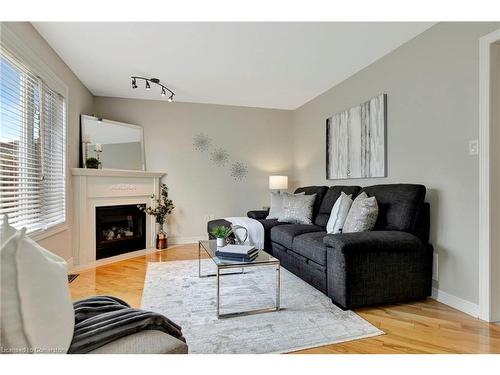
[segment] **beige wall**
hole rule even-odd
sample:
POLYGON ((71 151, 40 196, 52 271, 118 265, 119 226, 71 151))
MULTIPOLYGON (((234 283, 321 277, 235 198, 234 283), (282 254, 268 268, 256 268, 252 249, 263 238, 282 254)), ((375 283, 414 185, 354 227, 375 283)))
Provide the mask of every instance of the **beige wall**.
POLYGON ((500 321, 500 231, 496 230, 500 225, 500 198, 497 192, 500 191, 500 42, 491 46, 491 51, 490 64, 491 70, 490 74, 491 88, 490 92, 491 120, 490 146, 491 158, 491 212, 491 264, 490 268, 491 272, 491 319, 494 321, 500 321))
MULTIPOLYGON (((350 78, 294 111, 285 111, 239 107, 93 97, 78 79, 29 23, 10 23, 10 28, 36 52, 68 86, 68 132, 69 168, 78 165, 79 113, 95 114, 109 119, 143 125, 145 130, 147 169, 167 172, 165 181, 171 189, 171 195, 177 207, 169 225, 170 235, 182 243, 204 235, 207 216, 219 217, 243 214, 247 210, 268 204, 267 176, 275 173, 288 174, 294 186, 310 184, 371 184, 405 182, 422 183, 428 187, 427 200, 431 202, 431 240, 439 256, 439 282, 434 285, 441 290, 474 303, 478 302, 478 157, 468 155, 468 140, 478 138, 478 38, 499 27, 499 23, 443 23, 437 25, 350 78), (362 102, 380 93, 388 94, 388 178, 329 181, 325 180, 325 121, 328 116, 362 102), (229 175, 228 169, 215 166, 206 154, 194 151, 191 138, 198 133, 208 134, 218 146, 225 147, 230 154, 230 161, 244 161, 250 169, 247 180, 236 183, 229 175)), ((40 241, 42 245, 67 259, 71 257, 71 230, 40 241)))
POLYGON ((206 226, 207 216, 220 217, 244 215, 247 210, 260 208, 269 204, 268 177, 271 173, 291 175, 292 161, 292 150, 291 111, 264 109, 230 106, 198 104, 96 97, 94 110, 96 115, 104 118, 143 126, 146 149, 146 166, 148 170, 165 172, 167 176, 163 179, 170 189, 170 194, 176 207, 168 225, 170 239, 176 242, 191 242, 200 237, 206 237, 206 226), (224 167, 218 167, 211 161, 209 152, 204 153, 196 151, 193 146, 193 136, 202 132, 212 139, 214 145, 225 148, 229 153, 229 163, 224 167), (239 160, 248 166, 248 177, 241 182, 237 182, 230 176, 229 165, 239 160))
MULTIPOLYGON (((52 70, 55 75, 65 83, 68 88, 67 107, 68 131, 67 135, 68 141, 68 174, 71 167, 78 167, 78 155, 79 119, 80 113, 91 113, 93 106, 93 96, 88 90, 33 27, 29 22, 8 22, 7 25, 16 35, 30 49, 52 70)), ((71 246, 71 230, 68 229, 40 241, 40 244, 55 253, 67 259, 71 258, 72 251, 71 246)), ((69 214, 67 220, 71 228, 71 215, 72 209, 71 204, 72 200, 71 196, 72 192, 71 181, 69 181, 68 194, 69 214)))
POLYGON ((478 156, 468 156, 468 140, 478 139, 478 55, 479 37, 499 27, 499 23, 440 23, 345 81, 296 110, 294 114, 294 185, 317 184, 358 184, 363 185, 404 182, 425 184, 428 188, 427 199, 431 204, 431 241, 439 255, 439 282, 435 284, 440 290, 474 303, 478 303, 478 156), (381 93, 388 94, 387 145, 388 155, 387 178, 329 181, 325 180, 325 119, 335 113, 360 103, 381 93))

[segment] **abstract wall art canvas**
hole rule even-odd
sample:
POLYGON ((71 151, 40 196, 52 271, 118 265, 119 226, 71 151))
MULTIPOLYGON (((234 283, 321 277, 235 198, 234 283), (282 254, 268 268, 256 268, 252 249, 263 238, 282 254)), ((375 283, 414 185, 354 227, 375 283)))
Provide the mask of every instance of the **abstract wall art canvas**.
POLYGON ((342 179, 376 177, 386 177, 386 95, 382 94, 366 102, 336 114, 326 120, 326 179, 342 179))

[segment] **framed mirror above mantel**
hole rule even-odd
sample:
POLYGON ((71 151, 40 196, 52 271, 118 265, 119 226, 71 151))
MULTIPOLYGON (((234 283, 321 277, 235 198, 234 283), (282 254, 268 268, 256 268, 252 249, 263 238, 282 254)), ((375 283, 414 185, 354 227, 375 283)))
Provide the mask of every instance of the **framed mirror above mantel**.
POLYGON ((144 138, 142 126, 119 122, 88 115, 81 115, 80 128, 80 168, 127 170, 146 170, 144 144, 144 138))

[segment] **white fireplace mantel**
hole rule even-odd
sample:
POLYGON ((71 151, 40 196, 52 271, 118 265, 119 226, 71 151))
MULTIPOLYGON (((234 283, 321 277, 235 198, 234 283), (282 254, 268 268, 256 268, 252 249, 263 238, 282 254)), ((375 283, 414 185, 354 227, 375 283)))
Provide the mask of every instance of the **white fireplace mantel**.
MULTIPOLYGON (((73 265, 79 267, 96 264, 96 236, 95 229, 96 225, 95 218, 96 207, 135 204, 144 204, 149 205, 151 201, 151 195, 159 193, 160 179, 166 174, 161 172, 107 169, 96 169, 72 168, 73 196, 73 265)), ((146 216, 146 249, 154 248, 155 226, 154 217, 146 216)), ((106 261, 113 261, 109 257, 106 261)))

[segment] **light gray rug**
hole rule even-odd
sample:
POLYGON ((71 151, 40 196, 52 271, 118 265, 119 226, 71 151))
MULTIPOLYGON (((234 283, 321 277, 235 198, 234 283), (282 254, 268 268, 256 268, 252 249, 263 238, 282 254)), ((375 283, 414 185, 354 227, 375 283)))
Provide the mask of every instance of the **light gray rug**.
MULTIPOLYGON (((332 304, 329 298, 299 278, 282 268, 281 273, 281 311, 219 320, 216 317, 216 281, 214 277, 198 278, 197 261, 174 261, 161 263, 149 263, 145 283, 142 301, 142 308, 162 313, 181 326, 189 347, 189 353, 280 353, 381 335, 381 331, 351 311, 344 311, 332 304)), ((247 269, 245 275, 226 275, 221 278, 221 313, 274 306, 276 276, 274 267, 257 267, 247 269)), ((214 271, 214 266, 211 260, 203 260, 202 269, 206 272, 214 271)))

